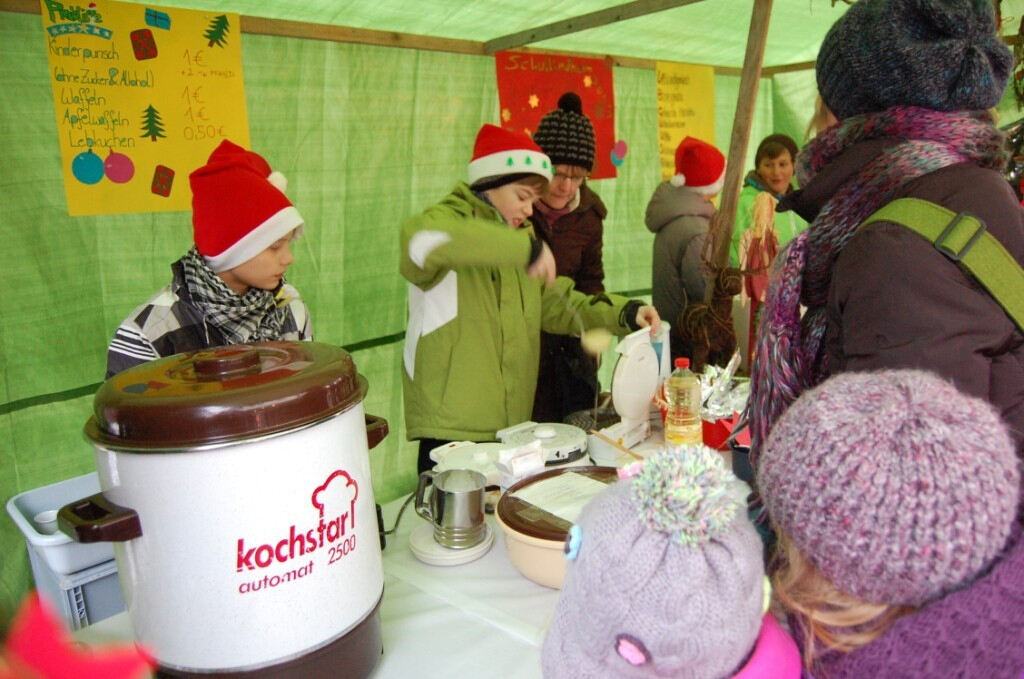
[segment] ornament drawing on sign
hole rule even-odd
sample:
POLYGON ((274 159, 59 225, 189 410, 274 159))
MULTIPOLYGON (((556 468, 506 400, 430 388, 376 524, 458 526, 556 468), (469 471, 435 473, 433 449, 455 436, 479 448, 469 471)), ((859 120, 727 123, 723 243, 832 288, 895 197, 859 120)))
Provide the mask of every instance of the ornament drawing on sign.
POLYGON ((155 168, 150 191, 154 194, 166 197, 170 195, 175 173, 171 168, 158 164, 155 168))
POLYGON ((231 32, 228 19, 225 15, 220 15, 211 20, 208 28, 204 35, 205 38, 209 40, 208 46, 215 46, 224 47, 226 43, 225 33, 231 32))
POLYGON ((158 52, 154 37, 152 33, 149 29, 139 29, 129 33, 134 54, 137 60, 145 60, 157 57, 158 52))
POLYGON ((531 94, 528 101, 530 108, 536 109, 539 105, 539 97, 535 94, 531 94))
POLYGON ((146 24, 155 28, 166 30, 169 30, 171 25, 171 20, 169 15, 165 12, 150 8, 146 8, 145 13, 145 20, 146 24))
POLYGON ((114 183, 125 183, 131 180, 135 172, 134 164, 130 157, 125 154, 114 152, 111 148, 106 159, 103 164, 106 176, 114 183))
POLYGON ((158 137, 165 138, 163 124, 159 112, 150 104, 143 112, 142 129, 143 133, 140 137, 150 137, 152 141, 156 141, 158 137))
POLYGON ((610 153, 610 157, 612 164, 616 167, 620 167, 623 163, 626 155, 628 151, 628 147, 625 141, 620 139, 613 146, 610 153))
POLYGON ((100 157, 91 150, 80 153, 72 160, 71 167, 71 171, 74 177, 80 182, 84 184, 91 185, 98 183, 103 177, 104 173, 104 165, 100 157))

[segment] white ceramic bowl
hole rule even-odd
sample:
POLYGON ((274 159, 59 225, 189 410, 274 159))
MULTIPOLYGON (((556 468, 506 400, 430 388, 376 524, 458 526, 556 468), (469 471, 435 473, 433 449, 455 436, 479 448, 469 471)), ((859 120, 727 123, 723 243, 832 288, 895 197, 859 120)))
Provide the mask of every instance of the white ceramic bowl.
POLYGON ((503 532, 507 556, 520 573, 529 579, 543 586, 560 589, 566 573, 566 562, 564 548, 564 540, 550 540, 537 538, 512 529, 502 521, 500 515, 496 512, 497 521, 503 532))
POLYGON ((527 486, 563 474, 579 474, 607 484, 617 481, 616 468, 604 466, 569 466, 551 469, 512 485, 498 502, 495 516, 504 536, 507 554, 511 562, 525 577, 543 586, 560 589, 566 574, 565 542, 571 523, 523 500, 515 494, 527 486))

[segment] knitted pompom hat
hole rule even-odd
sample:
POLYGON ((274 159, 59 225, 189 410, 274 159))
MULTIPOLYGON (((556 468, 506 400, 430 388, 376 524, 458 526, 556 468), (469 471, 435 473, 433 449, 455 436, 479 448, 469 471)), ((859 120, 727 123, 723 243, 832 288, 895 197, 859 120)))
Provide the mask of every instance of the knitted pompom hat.
POLYGON ((868 602, 920 606, 970 581, 990 563, 1007 541, 1018 500, 1021 473, 1013 442, 995 410, 987 402, 959 393, 952 385, 930 373, 910 369, 868 373, 841 373, 802 395, 786 411, 771 432, 759 460, 757 481, 773 523, 791 538, 798 551, 837 587, 868 602))
POLYGON ((591 122, 582 110, 582 101, 575 92, 567 92, 560 97, 556 109, 549 112, 542 119, 533 135, 533 139, 550 158, 553 165, 569 165, 585 168, 588 172, 593 169, 595 153, 595 133, 591 122))
POLYGON ((502 128, 491 124, 484 124, 478 132, 474 145, 473 156, 468 167, 468 183, 474 190, 481 191, 492 189, 533 174, 540 176, 547 180, 551 179, 553 173, 551 161, 527 134, 502 128))
POLYGON ((858 114, 876 112, 898 105, 911 105, 942 111, 988 109, 1000 101, 1014 63, 1012 53, 997 34, 993 0, 858 0, 832 27, 822 43, 816 65, 818 87, 825 103, 839 119, 858 114))
POLYGON ((245 263, 294 230, 298 234, 304 219, 284 194, 287 182, 283 174, 272 170, 264 158, 225 139, 211 154, 206 164, 191 173, 194 243, 213 272, 225 271, 245 263))
POLYGON ((545 677, 668 677, 704 679, 729 676, 740 667, 754 646, 761 626, 765 593, 762 544, 744 510, 748 488, 727 470, 719 454, 704 447, 667 448, 630 470, 636 474, 612 485, 588 504, 569 533, 566 556, 571 559, 553 621, 542 647, 542 664, 545 677))

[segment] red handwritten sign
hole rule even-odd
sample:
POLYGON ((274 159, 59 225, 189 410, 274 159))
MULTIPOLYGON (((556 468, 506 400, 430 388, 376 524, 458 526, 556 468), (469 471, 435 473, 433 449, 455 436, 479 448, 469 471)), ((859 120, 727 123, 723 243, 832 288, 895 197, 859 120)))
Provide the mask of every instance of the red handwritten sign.
POLYGON ((616 177, 616 169, 611 162, 610 153, 615 142, 614 107, 614 92, 611 66, 606 61, 599 59, 507 51, 495 53, 501 124, 506 129, 524 131, 532 135, 543 116, 557 107, 558 97, 571 90, 580 96, 583 106, 583 112, 593 123, 596 139, 595 164, 591 177, 597 179, 616 177))

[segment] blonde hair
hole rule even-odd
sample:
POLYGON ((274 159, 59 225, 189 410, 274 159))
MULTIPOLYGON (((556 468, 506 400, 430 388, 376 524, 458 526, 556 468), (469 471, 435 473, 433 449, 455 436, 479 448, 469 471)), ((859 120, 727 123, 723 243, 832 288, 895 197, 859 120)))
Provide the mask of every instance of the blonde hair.
POLYGON ((887 631, 897 619, 915 611, 913 607, 868 602, 839 589, 800 553, 792 541, 779 530, 774 559, 774 572, 771 578, 774 597, 784 609, 795 617, 803 637, 803 659, 805 667, 810 671, 818 657, 829 651, 849 652, 869 643, 887 631))
POLYGON ((816 98, 814 112, 808 124, 805 134, 805 141, 809 140, 825 129, 836 123, 837 121, 835 116, 824 102, 820 94, 816 98))

